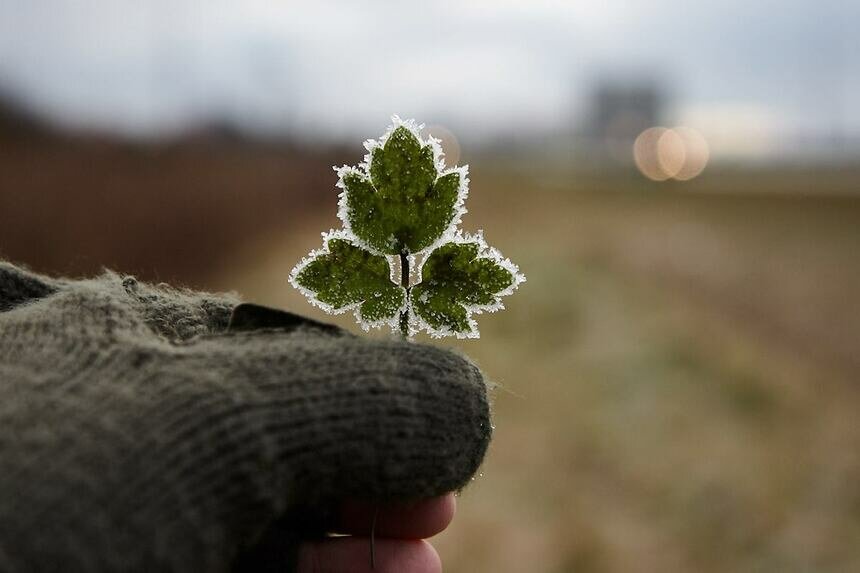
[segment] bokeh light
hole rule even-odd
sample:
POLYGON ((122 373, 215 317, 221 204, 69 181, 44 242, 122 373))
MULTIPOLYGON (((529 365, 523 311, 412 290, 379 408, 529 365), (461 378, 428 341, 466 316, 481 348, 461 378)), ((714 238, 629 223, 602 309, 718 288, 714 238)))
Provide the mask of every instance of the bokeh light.
POLYGON ((672 129, 683 141, 685 152, 685 160, 683 165, 674 176, 675 179, 683 181, 689 180, 698 176, 705 168, 708 162, 710 155, 709 145, 701 133, 691 127, 683 126, 672 129))
POLYGON ((707 141, 697 130, 686 126, 670 128, 655 126, 645 130, 635 139, 633 147, 633 158, 638 169, 646 177, 654 181, 665 181, 669 179, 684 181, 692 179, 701 174, 707 164, 710 155, 707 141))
POLYGON ((675 177, 684 166, 686 158, 685 142, 677 132, 673 129, 667 129, 660 136, 656 143, 656 154, 658 164, 667 178, 675 177))
POLYGON ((660 139, 668 130, 662 127, 652 127, 645 130, 636 138, 633 148, 634 160, 637 167, 643 175, 652 180, 657 181, 664 181, 669 178, 660 164, 658 156, 658 147, 660 139))

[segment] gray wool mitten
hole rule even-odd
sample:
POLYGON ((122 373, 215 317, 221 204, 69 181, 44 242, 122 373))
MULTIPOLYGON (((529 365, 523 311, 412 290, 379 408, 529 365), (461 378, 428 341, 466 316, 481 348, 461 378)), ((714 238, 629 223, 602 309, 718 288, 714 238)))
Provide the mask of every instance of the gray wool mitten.
POLYGON ((44 572, 292 570, 297 540, 324 528, 325 510, 348 498, 382 502, 425 498, 463 487, 481 463, 491 432, 485 385, 477 367, 450 351, 417 343, 356 337, 340 329, 294 315, 236 303, 233 298, 149 285, 111 273, 92 280, 52 280, 0 261, 0 572, 44 572), (265 558, 256 549, 269 544, 265 558))

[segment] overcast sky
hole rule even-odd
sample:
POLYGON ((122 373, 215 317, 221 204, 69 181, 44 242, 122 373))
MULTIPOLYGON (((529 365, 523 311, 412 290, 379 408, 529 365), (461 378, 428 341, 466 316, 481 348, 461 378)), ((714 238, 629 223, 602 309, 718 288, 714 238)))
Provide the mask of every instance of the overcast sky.
POLYGON ((673 118, 706 130, 745 130, 751 125, 774 136, 860 132, 860 0, 668 0, 626 1, 466 0, 406 2, 382 1, 303 2, 239 0, 0 0, 0 87, 65 121, 142 133, 170 130, 214 117, 226 117, 258 130, 298 129, 330 136, 376 133, 392 113, 450 126, 465 139, 528 131, 557 130, 583 118, 589 93, 597 77, 652 77, 663 81, 673 95, 673 118))

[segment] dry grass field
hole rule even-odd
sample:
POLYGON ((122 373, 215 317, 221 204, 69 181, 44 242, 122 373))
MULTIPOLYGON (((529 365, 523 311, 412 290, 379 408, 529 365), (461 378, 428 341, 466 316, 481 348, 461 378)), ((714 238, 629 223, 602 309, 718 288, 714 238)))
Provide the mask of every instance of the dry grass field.
MULTIPOLYGON (((851 572, 860 570, 860 321, 860 197, 849 194, 860 173, 715 172, 677 187, 646 184, 632 175, 559 173, 535 179, 529 171, 478 163, 472 170, 473 188, 465 228, 484 227, 488 240, 521 265, 529 280, 508 302, 508 311, 481 317, 482 339, 453 344, 469 354, 498 385, 494 393, 496 435, 481 476, 461 496, 458 520, 435 541, 451 573, 702 572, 851 572)), ((211 286, 239 291, 243 296, 326 319, 289 288, 285 279, 293 262, 320 242, 318 233, 336 225, 333 188, 326 204, 297 228, 275 231, 232 253, 228 272, 212 279, 211 286)), ((350 316, 338 321, 355 329, 350 316)))

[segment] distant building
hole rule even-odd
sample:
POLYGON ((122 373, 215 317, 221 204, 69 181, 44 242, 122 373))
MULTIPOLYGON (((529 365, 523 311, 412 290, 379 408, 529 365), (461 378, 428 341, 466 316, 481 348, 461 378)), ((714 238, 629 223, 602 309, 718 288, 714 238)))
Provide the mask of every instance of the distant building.
POLYGON ((627 81, 600 81, 592 93, 587 122, 587 134, 595 149, 620 160, 627 161, 630 157, 630 147, 638 134, 649 127, 660 125, 665 121, 666 101, 665 92, 655 80, 629 80, 627 81))

